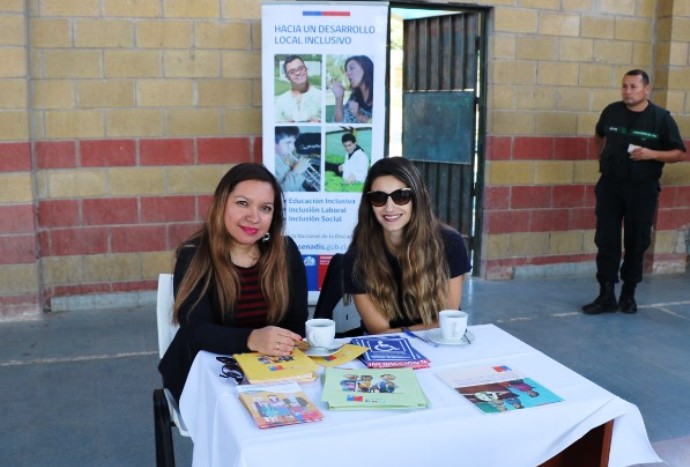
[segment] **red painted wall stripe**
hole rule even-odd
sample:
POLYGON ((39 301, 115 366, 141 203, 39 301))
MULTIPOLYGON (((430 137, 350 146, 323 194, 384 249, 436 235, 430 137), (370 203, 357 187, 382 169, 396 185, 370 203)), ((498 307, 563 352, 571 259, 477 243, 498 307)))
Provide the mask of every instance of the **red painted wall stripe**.
MULTIPOLYGON (((53 169, 83 167, 107 167, 140 166, 226 164, 254 161, 261 162, 261 137, 219 137, 215 138, 140 139, 62 141, 47 141, 35 143, 36 167, 40 169, 53 169)), ((27 164, 30 159, 27 154, 27 164)), ((31 166, 27 165, 26 170, 31 166)))
POLYGON ((169 197, 147 197, 141 199, 141 208, 140 223, 154 223, 199 220, 196 208, 197 202, 196 196, 171 196, 169 197))
POLYGON ((513 160, 568 160, 573 161, 595 159, 599 158, 594 146, 594 138, 589 136, 560 137, 550 136, 487 136, 485 156, 488 161, 513 160))
POLYGON ((36 244, 36 240, 33 234, 27 235, 18 235, 0 236, 0 264, 24 264, 35 263, 37 259, 36 244))
POLYGON ((139 141, 140 161, 140 165, 145 166, 178 165, 193 165, 196 161, 196 153, 194 140, 189 139, 148 139, 139 141))
POLYGON ((79 143, 81 167, 88 167, 132 166, 136 165, 136 143, 132 140, 102 140, 90 141, 86 140, 79 143))
POLYGON ((45 142, 38 142, 34 144, 36 168, 41 169, 50 169, 73 168, 77 167, 77 155, 76 142, 70 141, 47 141, 45 142))
POLYGON ((0 172, 11 172, 26 171, 31 169, 30 156, 30 147, 29 143, 0 143, 0 172))
POLYGON ((11 205, 0 205, 0 235, 5 234, 27 233, 31 233, 35 232, 33 205, 29 204, 13 204, 11 205))
POLYGON ((221 164, 245 162, 250 160, 250 146, 248 138, 201 138, 197 140, 198 160, 200 164, 221 164))

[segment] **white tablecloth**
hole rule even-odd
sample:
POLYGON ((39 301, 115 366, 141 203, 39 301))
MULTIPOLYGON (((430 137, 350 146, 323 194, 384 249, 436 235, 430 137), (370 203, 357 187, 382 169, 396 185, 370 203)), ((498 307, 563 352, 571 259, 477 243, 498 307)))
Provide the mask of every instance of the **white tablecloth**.
MULTIPOLYGON (((412 338, 413 345, 431 360, 432 368, 415 371, 420 383, 430 402, 430 409, 410 411, 329 411, 320 399, 321 382, 302 384, 305 392, 324 414, 324 421, 260 430, 239 401, 233 381, 219 377, 220 365, 210 353, 200 352, 194 362, 180 401, 180 409, 194 442, 193 466, 232 466, 255 467, 294 466, 305 467, 369 465, 411 465, 493 467, 506 465, 532 467, 550 459, 594 428, 615 419, 608 466, 616 467, 644 463, 661 462, 649 443, 642 417, 636 406, 625 401, 493 325, 470 326, 477 339, 472 345, 435 347, 412 338), (564 402, 533 408, 494 414, 483 414, 433 374, 445 367, 505 364, 563 397, 564 402)), ((350 367, 361 366, 358 362, 352 362, 350 367)))

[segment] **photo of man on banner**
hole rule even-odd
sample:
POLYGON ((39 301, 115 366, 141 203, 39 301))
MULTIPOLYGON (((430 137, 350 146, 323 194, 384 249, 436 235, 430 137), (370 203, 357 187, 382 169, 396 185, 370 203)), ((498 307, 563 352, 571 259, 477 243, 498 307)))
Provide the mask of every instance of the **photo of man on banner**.
POLYGON ((320 171, 321 161, 321 135, 318 128, 290 126, 275 126, 275 176, 284 191, 289 192, 307 191, 312 192, 321 191, 321 175, 320 171))
POLYGON ((370 127, 355 128, 351 127, 340 127, 326 132, 326 160, 325 167, 326 173, 325 192, 361 192, 368 170, 371 164, 369 155, 371 151, 372 132, 370 127))
POLYGON ((277 54, 275 58, 275 123, 295 123, 299 122, 320 123, 322 116, 321 63, 321 55, 315 55, 277 54))

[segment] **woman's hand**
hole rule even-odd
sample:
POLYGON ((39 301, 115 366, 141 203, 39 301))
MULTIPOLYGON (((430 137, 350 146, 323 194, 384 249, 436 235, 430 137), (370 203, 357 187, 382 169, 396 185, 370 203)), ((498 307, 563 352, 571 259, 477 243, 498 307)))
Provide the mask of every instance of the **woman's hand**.
POLYGON ((335 98, 335 103, 333 117, 335 122, 342 122, 344 115, 344 110, 343 106, 344 96, 345 89, 342 83, 338 81, 334 81, 331 85, 331 89, 335 98))
POLYGON ((357 118, 359 118, 359 112, 360 106, 356 101, 352 100, 351 99, 348 103, 349 109, 351 114, 357 118))
POLYGON ((341 100, 345 97, 344 96, 345 89, 343 85, 340 81, 333 81, 331 85, 331 90, 336 100, 341 100))
POLYGON ((251 332, 248 339, 247 346, 251 351, 258 352, 265 355, 276 356, 286 356, 291 354, 295 347, 296 343, 303 340, 301 336, 293 332, 286 329, 274 326, 268 326, 263 328, 257 329, 251 332))

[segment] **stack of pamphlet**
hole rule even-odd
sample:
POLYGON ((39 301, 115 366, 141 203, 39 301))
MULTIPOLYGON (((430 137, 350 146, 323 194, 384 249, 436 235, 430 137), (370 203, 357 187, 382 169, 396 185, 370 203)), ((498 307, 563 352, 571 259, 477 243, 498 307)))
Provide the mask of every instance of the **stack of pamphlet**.
POLYGON ((240 399, 252 416, 259 428, 267 428, 278 426, 313 422, 322 420, 323 415, 302 391, 301 387, 295 381, 285 383, 266 385, 241 385, 237 387, 240 399))
POLYGON ((416 376, 411 368, 384 369, 351 369, 327 368, 325 372, 322 399, 331 410, 391 409, 419 409, 428 407, 428 401, 417 380, 416 376))
POLYGON ((316 378, 316 372, 319 366, 298 349, 295 349, 291 355, 278 357, 268 356, 255 352, 240 354, 235 354, 234 357, 241 367, 245 374, 247 380, 252 384, 273 383, 288 381, 314 381, 316 378))
POLYGON ((364 364, 370 368, 400 368, 404 367, 416 369, 429 367, 429 360, 412 346, 407 338, 400 336, 376 335, 352 338, 350 343, 366 347, 370 349, 359 357, 364 364))

